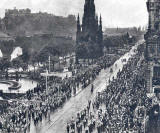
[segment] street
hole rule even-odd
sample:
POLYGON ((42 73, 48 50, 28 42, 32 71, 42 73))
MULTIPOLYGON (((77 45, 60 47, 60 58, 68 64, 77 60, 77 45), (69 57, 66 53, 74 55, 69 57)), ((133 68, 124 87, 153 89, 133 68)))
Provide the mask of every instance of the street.
POLYGON ((126 1, 113 0, 78 0, 74 1, 70 0, 55 0, 51 1, 45 0, 21 0, 14 2, 10 0, 2 0, 2 8, 0 14, 0 113, 0 133, 160 133, 160 0, 135 0, 130 2, 126 1))
POLYGON ((133 48, 127 53, 118 60, 116 61, 114 65, 109 68, 105 69, 107 70, 102 70, 100 74, 93 83, 95 87, 94 89, 94 93, 92 95, 91 92, 91 85, 90 85, 86 88, 78 93, 75 97, 73 97, 68 101, 65 103, 63 107, 58 109, 57 111, 52 114, 51 115, 51 120, 52 121, 48 122, 48 119, 44 120, 41 124, 39 124, 36 128, 32 122, 31 126, 30 133, 64 133, 66 130, 66 123, 70 121, 72 117, 75 118, 78 112, 85 108, 87 105, 89 100, 93 100, 96 96, 97 92, 99 92, 105 89, 107 84, 109 83, 109 79, 115 78, 119 70, 122 70, 124 64, 126 64, 129 58, 133 56, 135 53, 135 49, 137 48, 138 44, 143 43, 140 41, 137 45, 133 46, 133 48), (110 69, 112 68, 113 69, 113 73, 110 73, 110 69), (121 61, 126 58, 126 62, 121 61))

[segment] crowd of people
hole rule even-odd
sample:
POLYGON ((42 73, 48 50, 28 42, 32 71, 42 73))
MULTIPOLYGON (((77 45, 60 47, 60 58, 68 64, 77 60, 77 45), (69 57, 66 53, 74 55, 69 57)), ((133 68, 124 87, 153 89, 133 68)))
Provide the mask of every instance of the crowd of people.
POLYGON ((83 89, 93 82, 91 81, 95 80, 96 76, 99 75, 100 71, 112 65, 119 57, 117 56, 105 56, 98 60, 93 64, 89 65, 88 67, 84 67, 81 65, 76 65, 73 70, 74 76, 70 77, 71 78, 67 77, 63 79, 57 78, 48 79, 48 88, 46 91, 46 86, 44 80, 40 81, 40 84, 33 90, 29 90, 26 94, 26 95, 10 103, 5 113, 3 113, 0 117, 0 131, 5 132, 27 132, 30 128, 31 122, 33 121, 35 126, 37 126, 43 119, 47 119, 50 120, 50 116, 51 112, 54 112, 57 108, 62 107, 65 102, 73 95, 76 95, 79 89, 83 89))
POLYGON ((85 115, 83 116, 83 112, 88 109, 81 110, 83 111, 79 114, 78 114, 76 119, 72 118, 71 123, 67 123, 67 133, 82 133, 82 131, 86 133, 92 133, 93 131, 97 131, 98 133, 107 132, 130 132, 130 131, 138 133, 143 133, 145 130, 144 124, 144 120, 152 106, 152 102, 151 101, 147 96, 147 91, 145 87, 145 76, 146 64, 143 58, 143 54, 141 51, 137 51, 136 55, 129 59, 128 63, 123 67, 122 71, 119 71, 116 77, 117 78, 110 79, 110 83, 103 92, 101 92, 97 98, 93 102, 92 100, 93 111, 94 113, 90 112, 84 113, 85 115), (80 126, 83 125, 84 121, 89 121, 91 122, 87 123, 87 127, 85 126, 80 126), (136 112, 144 112, 142 113, 138 113, 136 112))
POLYGON ((103 100, 106 107, 107 116, 106 119, 109 122, 107 127, 106 128, 107 131, 113 131, 117 132, 131 131, 143 133, 144 131, 144 124, 142 124, 144 121, 139 120, 139 116, 136 115, 136 109, 143 106, 146 111, 146 112, 150 110, 151 106, 151 102, 149 98, 147 96, 147 91, 145 87, 145 74, 146 66, 145 62, 142 58, 142 53, 138 52, 134 57, 130 59, 128 63, 124 66, 122 71, 117 74, 117 78, 112 81, 103 94, 104 94, 104 98, 103 100))
POLYGON ((87 107, 83 109, 83 110, 78 113, 77 112, 77 116, 74 120, 73 116, 71 120, 69 124, 68 122, 66 128, 67 133, 91 133, 95 131, 97 131, 97 133, 102 133, 106 131, 105 128, 107 124, 107 122, 105 118, 108 115, 100 108, 99 107, 97 104, 100 104, 96 101, 90 101, 89 99, 87 107))

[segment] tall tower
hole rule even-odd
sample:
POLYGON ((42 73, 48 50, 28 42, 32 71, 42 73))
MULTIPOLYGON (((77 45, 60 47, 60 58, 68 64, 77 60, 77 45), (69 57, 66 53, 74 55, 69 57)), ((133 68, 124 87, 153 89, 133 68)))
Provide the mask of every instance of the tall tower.
POLYGON ((80 26, 80 21, 79 16, 78 14, 77 21, 77 35, 76 39, 77 45, 76 54, 78 59, 78 57, 83 58, 81 57, 88 58, 97 58, 102 55, 99 53, 103 53, 102 46, 103 40, 102 23, 102 19, 100 16, 100 22, 99 20, 98 22, 98 17, 96 14, 96 12, 94 0, 85 0, 84 11, 83 17, 82 20, 82 26, 80 26), (97 23, 99 22, 99 24, 97 23), (94 52, 94 56, 93 54, 94 52), (83 50, 85 51, 82 51, 83 50))
POLYGON ((95 40, 95 36, 97 31, 96 26, 96 22, 95 7, 94 0, 86 0, 85 2, 84 9, 84 13, 82 23, 82 33, 85 34, 85 38, 87 42, 88 41, 90 37, 94 42, 95 40))
MULTIPOLYGON (((78 43, 79 44, 81 40, 80 41, 81 35, 81 28, 79 15, 78 13, 77 22, 77 26, 76 39, 76 44, 78 47, 78 43)), ((76 56, 75 54, 76 57, 75 58, 76 64, 79 64, 78 58, 77 49, 76 50, 76 56)))
POLYGON ((153 93, 158 90, 160 91, 160 20, 160 1, 158 0, 148 0, 147 4, 147 8, 149 15, 149 19, 148 30, 146 34, 145 35, 146 45, 145 58, 146 56, 147 65, 148 65, 146 74, 147 82, 146 86, 149 93, 153 93))

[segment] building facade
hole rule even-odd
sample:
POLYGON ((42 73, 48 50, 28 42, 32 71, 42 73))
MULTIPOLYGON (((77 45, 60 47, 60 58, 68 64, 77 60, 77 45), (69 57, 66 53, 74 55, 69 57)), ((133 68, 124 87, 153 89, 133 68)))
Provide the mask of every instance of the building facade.
POLYGON ((30 15, 31 14, 31 10, 29 8, 25 9, 18 9, 20 10, 16 9, 16 7, 13 9, 6 9, 5 12, 5 17, 12 16, 23 16, 30 15))
POLYGON ((148 0, 147 3, 147 8, 149 15, 149 21, 148 30, 146 34, 145 33, 146 47, 145 55, 147 63, 147 73, 146 71, 147 82, 146 86, 147 86, 148 93, 155 93, 160 92, 160 0, 148 0))
POLYGON ((103 36, 102 25, 102 21, 101 14, 98 21, 98 16, 96 14, 95 5, 94 0, 85 0, 84 11, 83 17, 82 20, 82 24, 81 24, 79 15, 78 14, 77 23, 77 32, 76 37, 77 51, 76 56, 77 54, 77 58, 93 58, 92 53, 97 53, 97 56, 94 57, 98 57, 102 55, 103 47, 103 36), (87 48, 91 42, 93 45, 89 48, 88 49, 90 50, 83 51, 79 51, 78 48, 79 50, 82 44, 84 49, 85 45, 87 48), (85 54, 83 55, 84 51, 86 53, 86 51, 88 55, 85 54), (95 46, 93 49, 92 46, 95 46))

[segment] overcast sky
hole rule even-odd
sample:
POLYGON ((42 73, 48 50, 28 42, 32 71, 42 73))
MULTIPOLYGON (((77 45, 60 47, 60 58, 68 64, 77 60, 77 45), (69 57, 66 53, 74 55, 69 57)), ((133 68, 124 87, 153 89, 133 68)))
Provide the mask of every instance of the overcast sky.
MULTIPOLYGON (((146 0, 95 0, 96 6, 96 11, 98 14, 102 13, 103 22, 103 26, 108 27, 123 27, 142 26, 147 25, 148 19, 147 21, 148 17, 146 6, 146 0)), ((0 16, 3 17, 4 15, 5 9, 12 9, 15 7, 19 9, 26 8, 30 8, 33 12, 37 12, 39 11, 52 13, 56 15, 65 16, 69 14, 73 14, 77 15, 79 12, 82 17, 84 2, 86 0, 0 0, 0 16)))

